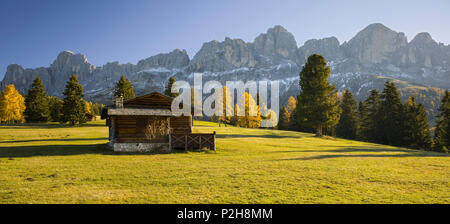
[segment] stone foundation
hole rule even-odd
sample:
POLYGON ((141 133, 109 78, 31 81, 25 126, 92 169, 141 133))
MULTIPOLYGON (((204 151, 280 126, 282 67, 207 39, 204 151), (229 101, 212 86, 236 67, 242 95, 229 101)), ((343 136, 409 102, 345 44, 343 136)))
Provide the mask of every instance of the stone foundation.
POLYGON ((164 153, 170 153, 171 149, 169 143, 112 143, 110 145, 114 152, 145 152, 164 153))

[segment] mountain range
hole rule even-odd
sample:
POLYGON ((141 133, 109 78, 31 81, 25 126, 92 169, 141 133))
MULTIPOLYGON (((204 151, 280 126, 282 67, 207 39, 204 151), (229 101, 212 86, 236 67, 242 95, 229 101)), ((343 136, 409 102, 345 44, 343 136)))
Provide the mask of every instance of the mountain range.
POLYGON ((450 45, 438 43, 427 33, 418 33, 409 43, 404 33, 394 31, 379 23, 368 25, 347 42, 340 43, 336 37, 307 40, 303 46, 298 47, 294 35, 281 26, 276 26, 257 36, 253 42, 246 42, 240 39, 227 38, 223 41, 212 41, 205 43, 191 60, 185 50, 176 49, 169 53, 162 53, 142 60, 135 64, 121 64, 117 62, 111 62, 99 67, 92 65, 84 55, 65 51, 61 52, 50 66, 33 69, 26 69, 16 64, 9 65, 4 78, 0 83, 0 88, 13 83, 21 93, 25 93, 37 75, 41 77, 49 95, 61 96, 66 82, 72 74, 76 74, 85 91, 85 99, 110 104, 115 83, 123 73, 133 84, 137 96, 154 91, 163 91, 169 78, 173 76, 178 80, 191 80, 195 72, 203 72, 203 81, 216 80, 223 82, 237 80, 280 80, 280 97, 283 105, 290 96, 296 96, 299 92, 299 73, 308 56, 315 53, 324 56, 331 68, 330 82, 336 85, 337 90, 351 90, 359 101, 368 96, 369 91, 374 88, 382 91, 385 80, 390 80, 396 83, 403 99, 413 96, 426 106, 430 119, 434 118, 444 89, 450 89, 450 45))

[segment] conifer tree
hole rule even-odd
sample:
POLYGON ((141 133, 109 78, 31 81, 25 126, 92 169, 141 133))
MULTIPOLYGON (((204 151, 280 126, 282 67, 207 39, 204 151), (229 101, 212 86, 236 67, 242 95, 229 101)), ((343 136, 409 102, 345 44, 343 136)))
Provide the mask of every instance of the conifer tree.
POLYGON ((378 132, 379 124, 377 120, 378 112, 380 105, 381 101, 381 97, 379 93, 376 89, 372 89, 369 96, 365 101, 364 104, 367 109, 367 116, 365 119, 361 120, 361 132, 362 138, 369 141, 376 142, 379 140, 378 132))
POLYGON ((50 120, 56 122, 60 122, 63 114, 62 115, 62 111, 63 101, 61 100, 57 97, 49 97, 48 99, 49 103, 50 115, 50 120))
POLYGON ((47 122, 50 118, 50 113, 48 99, 44 86, 39 76, 38 75, 33 82, 30 89, 29 88, 28 93, 25 97, 25 102, 26 108, 24 113, 26 122, 47 122))
POLYGON ((377 113, 376 119, 378 126, 376 129, 377 132, 376 135, 378 143, 386 144, 391 145, 403 145, 404 135, 403 120, 404 118, 402 113, 403 111, 403 107, 399 93, 394 83, 387 81, 381 97, 382 98, 379 109, 377 113))
POLYGON ((130 99, 135 98, 135 95, 132 84, 131 83, 123 74, 120 79, 116 84, 115 90, 114 93, 115 96, 123 96, 123 99, 126 100, 130 99))
POLYGON ((310 55, 300 74, 300 82, 301 92, 298 97, 297 112, 298 124, 304 123, 316 129, 316 136, 322 136, 322 132, 323 128, 333 126, 336 124, 339 119, 339 112, 337 96, 337 92, 334 85, 330 85, 328 80, 330 75, 330 68, 323 57, 316 54, 310 55))
POLYGON ((369 120, 368 109, 366 104, 364 101, 360 101, 358 107, 358 114, 359 126, 357 130, 357 139, 365 141, 369 140, 368 139, 368 134, 369 120))
POLYGON ((63 101, 63 105, 62 109, 63 115, 61 121, 63 123, 69 122, 72 125, 84 123, 86 122, 86 105, 83 99, 82 100, 83 94, 83 90, 82 86, 78 83, 78 79, 76 75, 72 75, 68 82, 67 82, 65 91, 63 93, 65 97, 63 101))
POLYGON ((339 121, 336 128, 336 132, 337 136, 348 139, 356 139, 357 132, 358 126, 358 112, 357 105, 356 101, 350 91, 344 91, 342 101, 340 106, 341 110, 340 120, 339 121))
POLYGON ((403 128, 405 133, 404 144, 406 146, 418 149, 430 150, 431 148, 432 140, 428 121, 427 114, 423 105, 416 103, 414 97, 410 97, 404 106, 404 123, 403 128))
POLYGON ((175 84, 176 86, 176 80, 173 76, 171 77, 170 77, 168 82, 167 87, 164 93, 166 95, 171 97, 175 97, 179 96, 179 92, 172 93, 172 88, 175 84))
POLYGON ((448 153, 450 150, 450 91, 446 90, 443 97, 441 101, 441 104, 439 108, 439 113, 437 117, 437 121, 434 135, 433 144, 433 150, 435 151, 448 153))
POLYGON ((288 130, 290 123, 290 114, 286 107, 284 106, 280 108, 279 117, 278 129, 281 130, 288 130))
POLYGON ((6 87, 0 95, 0 123, 14 123, 18 122, 20 123, 25 120, 23 114, 26 108, 25 106, 24 97, 16 90, 14 85, 12 84, 6 87))

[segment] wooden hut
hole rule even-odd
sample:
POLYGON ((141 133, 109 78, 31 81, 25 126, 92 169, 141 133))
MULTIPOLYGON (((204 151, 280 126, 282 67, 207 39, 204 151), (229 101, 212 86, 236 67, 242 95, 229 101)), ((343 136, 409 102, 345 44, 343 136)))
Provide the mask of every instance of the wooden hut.
POLYGON ((149 94, 124 101, 120 97, 116 97, 115 104, 107 107, 102 110, 102 119, 106 119, 109 130, 109 145, 114 151, 131 152, 171 152, 173 148, 180 148, 189 149, 207 147, 215 151, 215 133, 211 134, 196 134, 192 133, 192 116, 177 116, 173 115, 171 110, 172 98, 157 92, 154 92, 149 94))

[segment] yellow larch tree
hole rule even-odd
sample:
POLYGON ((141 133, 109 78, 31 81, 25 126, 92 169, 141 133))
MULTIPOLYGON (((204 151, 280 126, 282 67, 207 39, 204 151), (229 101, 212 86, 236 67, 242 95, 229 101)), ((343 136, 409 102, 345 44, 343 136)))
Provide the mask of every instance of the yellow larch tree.
POLYGON ((24 116, 23 114, 25 110, 25 104, 24 97, 16 90, 14 85, 12 84, 7 86, 0 96, 0 123, 4 122, 9 123, 24 122, 24 116))

